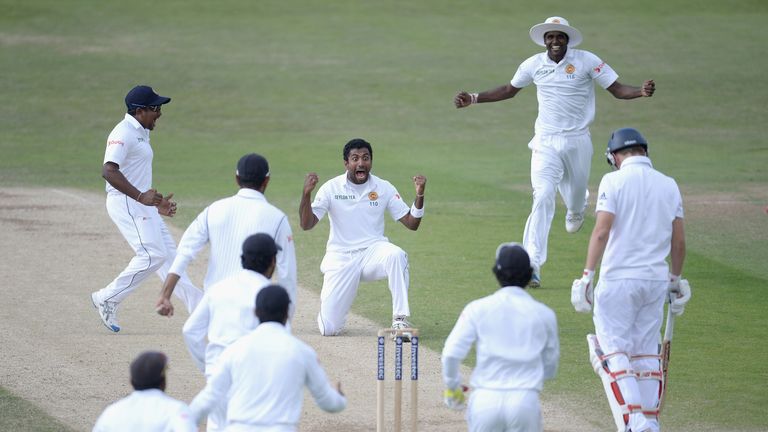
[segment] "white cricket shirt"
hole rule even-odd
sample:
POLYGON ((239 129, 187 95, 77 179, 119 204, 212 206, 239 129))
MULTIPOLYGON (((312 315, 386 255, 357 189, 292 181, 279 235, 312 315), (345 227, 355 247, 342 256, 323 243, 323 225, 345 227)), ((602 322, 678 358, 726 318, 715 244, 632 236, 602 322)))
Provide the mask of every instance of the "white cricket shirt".
POLYGON ((510 83, 513 87, 524 88, 532 83, 536 85, 539 110, 535 125, 535 133, 544 135, 559 134, 579 134, 587 131, 595 116, 595 97, 593 80, 606 89, 617 80, 618 76, 612 68, 591 52, 575 49, 568 49, 564 58, 558 64, 551 60, 545 52, 531 56, 520 65, 510 83))
POLYGON ((666 259, 671 250, 672 224, 675 218, 683 218, 682 198, 675 180, 653 169, 651 160, 644 156, 632 156, 623 161, 619 170, 607 174, 602 178, 598 191, 596 212, 604 211, 614 214, 614 219, 600 268, 600 278, 605 280, 626 279, 655 280, 668 280, 668 266, 666 259))
MULTIPOLYGON (((149 130, 144 128, 131 114, 125 114, 125 118, 116 125, 108 137, 104 159, 103 163, 112 162, 118 165, 120 171, 129 182, 142 192, 152 188, 152 169, 153 151, 150 144, 149 130)), ((107 182, 106 183, 106 192, 112 194, 122 194, 107 182)))
POLYGON ((302 410, 303 392, 305 384, 319 407, 327 412, 338 412, 346 407, 347 399, 332 388, 311 347, 290 334, 283 325, 273 322, 259 324, 255 330, 241 338, 227 348, 219 358, 215 371, 205 388, 195 397, 190 406, 194 417, 199 421, 221 399, 227 399, 227 430, 256 430, 260 428, 283 426, 281 430, 296 430, 302 410))
POLYGON ((254 312, 256 295, 264 287, 272 282, 264 276, 257 272, 240 268, 239 272, 209 287, 204 294, 203 298, 183 326, 183 335, 189 351, 198 367, 207 374, 208 370, 216 361, 223 350, 237 339, 255 329, 259 322, 254 312))
POLYGON ((172 398, 159 389, 147 389, 133 392, 126 397, 108 406, 99 417, 92 432, 196 432, 198 429, 189 409, 185 403, 172 398))
POLYGON ((287 217, 281 210, 269 203, 261 192, 248 188, 241 188, 236 195, 216 201, 201 212, 184 233, 179 243, 176 256, 169 272, 180 275, 185 271, 189 264, 206 244, 210 243, 210 250, 208 266, 204 284, 206 288, 242 270, 241 258, 243 241, 252 234, 261 233, 269 234, 281 248, 276 257, 277 265, 274 276, 279 284, 287 290, 294 305, 296 301, 297 272, 292 230, 287 217))
POLYGON ((312 211, 319 221, 328 212, 330 221, 330 232, 326 250, 333 252, 346 252, 352 250, 365 248, 379 241, 389 241, 384 235, 385 224, 384 215, 387 210, 394 221, 398 221, 410 211, 409 205, 405 203, 395 187, 389 182, 370 174, 367 182, 359 186, 348 181, 346 172, 328 181, 320 187, 312 204, 312 211))
POLYGON ((467 356, 472 345, 476 343, 477 360, 470 382, 472 388, 498 390, 542 390, 543 380, 555 377, 559 358, 559 343, 556 316, 550 308, 534 299, 524 290, 518 287, 508 286, 499 289, 494 294, 471 302, 465 307, 448 337, 442 352, 443 364, 443 378, 447 387, 456 388, 460 383, 458 363, 467 356))

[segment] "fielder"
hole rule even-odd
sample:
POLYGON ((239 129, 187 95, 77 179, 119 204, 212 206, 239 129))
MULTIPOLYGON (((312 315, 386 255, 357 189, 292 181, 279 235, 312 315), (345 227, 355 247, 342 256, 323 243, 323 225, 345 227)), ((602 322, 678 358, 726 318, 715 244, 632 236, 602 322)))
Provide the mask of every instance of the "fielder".
POLYGON ((288 289, 293 304, 296 305, 297 283, 297 271, 292 229, 285 214, 266 200, 265 192, 270 180, 270 172, 267 160, 261 155, 252 153, 243 156, 238 160, 235 176, 236 183, 240 188, 236 195, 215 202, 203 210, 186 230, 179 243, 178 250, 156 306, 160 315, 173 316, 173 307, 170 298, 179 280, 179 275, 184 274, 189 264, 206 244, 210 244, 210 253, 207 271, 203 286, 205 289, 222 280, 241 271, 241 248, 246 238, 255 233, 268 233, 278 245, 276 276, 277 282, 288 289))
MULTIPOLYGON (((200 303, 187 320, 183 328, 183 335, 188 349, 195 363, 209 381, 213 374, 218 358, 225 348, 257 327, 259 322, 253 311, 255 298, 260 289, 270 284, 270 280, 275 270, 279 247, 268 234, 260 233, 249 236, 242 245, 241 269, 231 276, 222 280, 208 288, 200 303)), ((211 408, 207 424, 207 432, 221 431, 226 423, 226 402, 222 400, 211 408)))
POLYGON ((687 281, 681 280, 685 253, 685 242, 682 199, 677 182, 654 169, 648 156, 648 142, 636 129, 624 128, 612 132, 606 152, 609 164, 618 170, 605 175, 600 183, 596 208, 596 223, 590 240, 583 277, 573 281, 571 301, 577 311, 589 313, 594 302, 593 320, 596 334, 587 336, 592 366, 602 381, 618 431, 647 432, 660 430, 658 417, 662 375, 659 352, 660 333, 665 303, 669 301, 672 314, 681 315, 691 295, 687 281), (592 293, 592 285, 596 266, 602 257, 600 280, 592 293), (670 254, 671 268, 665 261, 670 254))
MULTIPOLYGON (((176 213, 176 203, 171 200, 173 193, 164 196, 152 187, 152 167, 153 153, 149 136, 161 114, 162 105, 170 102, 170 98, 157 95, 150 86, 136 86, 124 97, 128 112, 123 120, 117 124, 108 137, 103 166, 102 175, 106 182, 107 199, 106 204, 108 214, 136 254, 125 269, 106 287, 91 294, 91 299, 104 325, 114 333, 120 330, 116 316, 119 303, 142 282, 154 272, 164 281, 176 252, 175 242, 160 215, 171 217, 176 213)), ((193 285, 186 274, 181 273, 181 289, 176 292, 191 313, 202 297, 202 291, 193 285)))
POLYGON ((493 271, 501 287, 494 294, 472 302, 465 307, 448 337, 442 352, 443 380, 446 386, 444 401, 449 408, 460 409, 464 408, 464 392, 459 371, 460 364, 469 352, 473 344, 477 344, 477 362, 470 381, 472 391, 466 416, 470 431, 529 432, 543 430, 539 396, 544 381, 556 375, 559 358, 559 343, 556 316, 550 308, 532 298, 525 290, 533 271, 528 254, 518 243, 503 243, 497 249, 493 271))
POLYGON ((653 96, 655 89, 654 80, 645 81, 641 88, 622 84, 612 68, 591 52, 573 49, 582 42, 582 34, 562 17, 551 17, 529 29, 530 36, 535 44, 546 47, 546 51, 530 57, 521 64, 510 82, 497 88, 478 93, 459 92, 454 99, 455 106, 460 109, 476 103, 494 102, 512 98, 523 88, 532 83, 536 85, 539 110, 535 126, 535 135, 528 145, 531 150, 531 183, 533 191, 533 205, 524 230, 523 245, 530 255, 534 270, 529 286, 538 287, 541 283, 541 268, 547 260, 548 237, 556 205, 556 190, 560 194, 567 208, 565 225, 568 233, 575 233, 582 227, 588 199, 588 182, 593 149, 589 129, 595 115, 594 81, 618 99, 630 99, 653 96))
POLYGON ((290 300, 285 289, 277 285, 271 285, 261 289, 257 295, 255 312, 260 323, 252 332, 242 337, 225 349, 219 358, 214 372, 204 389, 195 397, 190 406, 194 418, 200 422, 207 412, 221 400, 225 400, 227 404, 225 432, 253 431, 286 432, 296 431, 302 410, 304 386, 308 388, 318 406, 326 412, 338 412, 345 409, 347 402, 338 383, 336 390, 330 385, 313 349, 293 335, 285 328, 290 300))
POLYGON ((321 186, 312 203, 310 194, 318 182, 318 175, 312 171, 306 175, 299 211, 302 230, 310 230, 328 213, 330 220, 330 232, 325 256, 321 264, 321 270, 324 275, 318 324, 321 334, 325 336, 338 335, 342 330, 361 281, 388 279, 393 305, 393 328, 399 329, 412 327, 407 319, 410 315, 408 299, 409 280, 408 257, 402 249, 388 241, 384 235, 385 221, 385 212, 411 230, 419 229, 424 210, 424 192, 427 179, 419 174, 413 177, 416 195, 413 205, 409 208, 393 185, 389 182, 371 174, 373 154, 371 145, 365 140, 356 138, 344 145, 343 156, 346 173, 333 178, 321 186))
POLYGON ((167 358, 164 353, 148 351, 139 355, 130 365, 131 384, 134 390, 130 395, 108 406, 99 417, 92 432, 194 432, 198 430, 193 420, 189 407, 184 403, 165 395, 166 381, 167 358))

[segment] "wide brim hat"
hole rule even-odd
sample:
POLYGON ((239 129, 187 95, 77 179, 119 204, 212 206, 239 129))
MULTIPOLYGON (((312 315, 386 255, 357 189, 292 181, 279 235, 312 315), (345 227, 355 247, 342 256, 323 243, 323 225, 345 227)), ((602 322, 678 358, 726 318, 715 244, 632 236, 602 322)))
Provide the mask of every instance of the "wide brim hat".
POLYGON ((554 16, 546 19, 544 23, 537 24, 531 27, 529 34, 534 43, 540 46, 546 46, 544 42, 544 36, 547 32, 554 31, 564 32, 569 37, 568 47, 575 47, 581 43, 583 39, 579 30, 569 25, 568 21, 562 17, 554 16))

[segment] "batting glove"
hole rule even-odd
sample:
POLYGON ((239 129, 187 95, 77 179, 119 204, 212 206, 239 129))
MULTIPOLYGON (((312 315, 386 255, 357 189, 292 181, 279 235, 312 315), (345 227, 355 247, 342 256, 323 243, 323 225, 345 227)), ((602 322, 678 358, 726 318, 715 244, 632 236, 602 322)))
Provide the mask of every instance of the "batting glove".
POLYGON ((669 297, 670 309, 674 315, 679 316, 684 313, 685 306, 690 299, 692 295, 691 289, 689 283, 686 279, 682 279, 678 276, 671 275, 669 289, 669 297), (672 281, 674 277, 676 280, 672 281))
POLYGON ((593 287, 592 280, 595 272, 592 270, 585 269, 582 278, 573 281, 571 292, 571 302, 577 312, 584 313, 591 313, 593 302, 593 287))
POLYGON ((444 398, 444 404, 449 408, 455 410, 462 410, 466 408, 465 398, 466 386, 460 386, 455 389, 445 389, 443 394, 444 398))

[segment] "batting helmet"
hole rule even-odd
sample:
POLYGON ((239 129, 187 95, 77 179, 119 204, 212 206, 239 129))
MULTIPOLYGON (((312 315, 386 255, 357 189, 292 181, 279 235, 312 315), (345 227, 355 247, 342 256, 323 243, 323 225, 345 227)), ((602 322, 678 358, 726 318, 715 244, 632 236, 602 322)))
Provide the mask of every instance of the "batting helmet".
POLYGON ((614 131, 609 139, 605 155, 609 165, 616 167, 614 153, 629 147, 639 146, 643 147, 647 155, 648 152, 648 145, 647 141, 640 132, 633 128, 622 128, 614 131))

